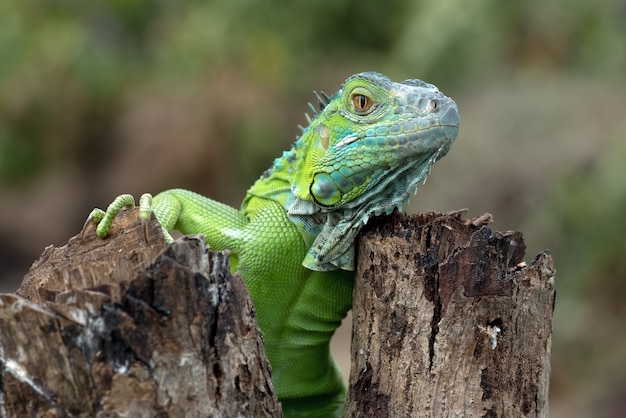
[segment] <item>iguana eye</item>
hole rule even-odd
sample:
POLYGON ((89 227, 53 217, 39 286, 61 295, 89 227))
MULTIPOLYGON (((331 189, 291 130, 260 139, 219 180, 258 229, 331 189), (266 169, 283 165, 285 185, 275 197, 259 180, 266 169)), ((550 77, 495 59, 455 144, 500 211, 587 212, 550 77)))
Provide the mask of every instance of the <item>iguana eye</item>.
POLYGON ((352 101, 354 106, 357 113, 361 114, 365 114, 371 109, 373 105, 373 101, 368 97, 364 95, 360 94, 354 94, 352 97, 352 101))

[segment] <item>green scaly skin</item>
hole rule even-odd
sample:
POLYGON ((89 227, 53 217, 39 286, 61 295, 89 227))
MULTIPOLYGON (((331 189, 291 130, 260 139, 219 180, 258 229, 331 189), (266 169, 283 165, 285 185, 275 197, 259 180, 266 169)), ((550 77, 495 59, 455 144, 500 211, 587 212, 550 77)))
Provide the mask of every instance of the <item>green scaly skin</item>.
MULTIPOLYGON (((329 340, 350 308, 352 299, 355 237, 369 217, 401 208, 420 181, 424 181, 433 163, 446 154, 457 135, 460 123, 456 104, 430 84, 417 80, 394 83, 383 75, 369 72, 349 77, 334 96, 318 95, 320 112, 313 111, 313 118, 289 151, 285 152, 250 188, 240 211, 187 190, 177 189, 165 191, 152 198, 149 194, 143 195, 140 202, 140 218, 146 223, 152 211, 162 226, 167 242, 172 240, 169 231, 178 230, 185 234, 203 233, 212 250, 231 250, 234 270, 241 274, 252 296, 272 369, 273 382, 287 416, 341 416, 345 390, 339 373, 329 353, 329 340)), ((98 224, 97 235, 106 238, 114 218, 122 207, 135 205, 132 195, 121 195, 104 212, 95 208, 85 225, 98 224)))

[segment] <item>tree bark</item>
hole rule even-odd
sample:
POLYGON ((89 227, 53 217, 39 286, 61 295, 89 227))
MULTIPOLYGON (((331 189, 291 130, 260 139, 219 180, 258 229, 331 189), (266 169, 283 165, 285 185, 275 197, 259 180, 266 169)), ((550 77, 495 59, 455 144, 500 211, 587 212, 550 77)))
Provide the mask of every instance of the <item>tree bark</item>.
POLYGON ((359 243, 353 307, 352 361, 346 417, 546 417, 548 413, 548 388, 550 368, 551 327, 555 296, 553 284, 555 270, 550 252, 542 252, 528 265, 522 262, 525 250, 521 232, 492 233, 486 225, 491 215, 468 221, 463 219, 464 211, 445 214, 433 213, 410 217, 394 214, 390 218, 373 220, 362 233, 359 243))
POLYGON ((237 416, 276 417, 282 415, 270 378, 270 367, 265 355, 251 300, 240 277, 229 273, 228 252, 207 253, 203 238, 187 237, 165 248, 157 222, 151 221, 146 244, 136 209, 122 212, 116 219, 110 239, 101 240, 91 231, 84 240, 74 236, 62 249, 49 247, 31 269, 17 293, 0 295, 0 416, 81 417, 232 417, 237 416))

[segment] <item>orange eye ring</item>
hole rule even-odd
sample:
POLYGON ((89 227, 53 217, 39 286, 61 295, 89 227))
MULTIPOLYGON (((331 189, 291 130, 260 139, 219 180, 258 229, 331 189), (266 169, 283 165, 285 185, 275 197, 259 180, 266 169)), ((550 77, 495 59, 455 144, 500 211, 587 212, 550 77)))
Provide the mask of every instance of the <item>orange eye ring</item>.
POLYGON ((354 94, 352 97, 352 102, 356 111, 360 114, 364 114, 368 112, 372 107, 374 103, 370 98, 364 95, 360 94, 354 94))

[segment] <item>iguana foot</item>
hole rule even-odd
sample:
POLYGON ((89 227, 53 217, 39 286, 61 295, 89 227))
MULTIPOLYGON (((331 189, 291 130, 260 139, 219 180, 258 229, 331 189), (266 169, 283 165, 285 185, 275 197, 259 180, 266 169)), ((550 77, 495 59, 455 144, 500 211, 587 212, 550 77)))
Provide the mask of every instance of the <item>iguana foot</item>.
POLYGON ((107 208, 106 212, 96 208, 91 212, 84 224, 81 233, 81 238, 84 238, 87 232, 91 229, 92 225, 97 225, 96 234, 101 238, 106 238, 110 231, 112 223, 114 219, 120 211, 122 209, 126 207, 131 208, 135 206, 135 202, 133 196, 129 194, 123 194, 114 199, 114 200, 107 208))
MULTIPOLYGON (((129 194, 124 194, 119 196, 108 206, 106 211, 96 208, 92 211, 85 222, 81 231, 81 238, 82 240, 93 226, 97 224, 96 233, 98 237, 104 239, 109 235, 113 221, 119 212, 124 208, 131 208, 135 207, 135 201, 133 196, 129 194)), ((139 204, 139 218, 141 222, 145 242, 148 243, 148 226, 153 212, 152 207, 152 194, 146 193, 140 197, 139 204)), ((168 231, 163 228, 164 239, 167 244, 173 242, 173 238, 168 231)))

